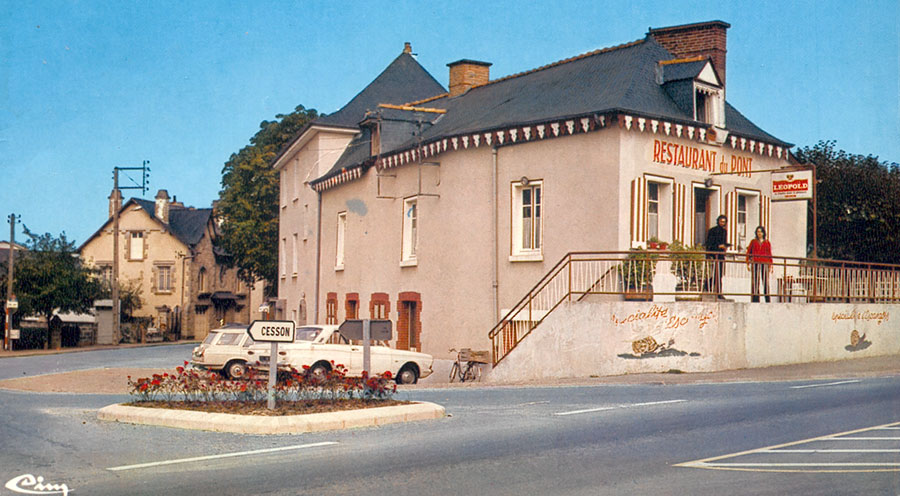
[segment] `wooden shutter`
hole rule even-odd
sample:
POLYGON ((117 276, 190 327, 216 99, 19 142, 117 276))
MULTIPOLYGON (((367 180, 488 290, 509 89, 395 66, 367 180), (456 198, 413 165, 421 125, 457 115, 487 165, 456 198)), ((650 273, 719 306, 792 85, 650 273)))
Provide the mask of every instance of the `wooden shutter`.
POLYGON ((631 239, 632 245, 646 241, 647 227, 647 201, 646 196, 647 182, 644 177, 638 177, 632 181, 631 194, 631 239))

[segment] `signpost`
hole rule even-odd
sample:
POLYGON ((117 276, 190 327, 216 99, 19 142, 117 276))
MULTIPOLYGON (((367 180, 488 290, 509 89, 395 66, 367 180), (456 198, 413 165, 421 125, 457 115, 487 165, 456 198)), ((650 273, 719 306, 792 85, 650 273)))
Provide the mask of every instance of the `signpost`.
MULTIPOLYGON (((5 315, 6 319, 4 328, 5 332, 4 345, 5 349, 9 350, 13 350, 13 340, 19 339, 19 335, 18 330, 12 330, 12 315, 18 310, 18 302, 15 295, 11 295, 6 303, 6 310, 5 315)), ((11 259, 9 263, 13 263, 11 259)))
POLYGON ((269 365, 269 374, 267 396, 267 408, 272 411, 275 407, 275 387, 277 371, 278 351, 278 342, 293 342, 295 337, 295 323, 291 321, 265 320, 256 320, 251 323, 247 330, 250 337, 255 341, 271 343, 269 365))
POLYGON ((366 373, 370 373, 371 356, 371 352, 370 348, 372 340, 385 341, 392 339, 392 322, 389 320, 376 320, 366 319, 362 320, 352 319, 346 321, 340 325, 339 332, 348 339, 353 340, 363 340, 363 368, 366 373))

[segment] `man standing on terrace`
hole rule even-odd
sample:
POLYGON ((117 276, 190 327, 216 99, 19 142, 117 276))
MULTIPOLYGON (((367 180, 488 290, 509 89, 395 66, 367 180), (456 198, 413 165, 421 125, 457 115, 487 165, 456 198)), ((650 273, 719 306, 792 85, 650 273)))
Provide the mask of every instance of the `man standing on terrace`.
POLYGON ((711 282, 708 286, 708 291, 716 293, 718 299, 725 299, 722 293, 722 283, 721 279, 724 271, 724 254, 728 246, 732 246, 727 241, 727 229, 726 231, 727 217, 724 215, 718 216, 716 225, 708 231, 706 239, 705 248, 707 252, 711 252, 706 257, 711 260, 716 260, 711 267, 712 275, 711 282))

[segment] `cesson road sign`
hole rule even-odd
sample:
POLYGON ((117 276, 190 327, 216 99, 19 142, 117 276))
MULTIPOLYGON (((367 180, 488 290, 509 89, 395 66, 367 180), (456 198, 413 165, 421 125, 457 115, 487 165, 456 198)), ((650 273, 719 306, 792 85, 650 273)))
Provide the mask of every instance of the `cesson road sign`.
POLYGON ((295 324, 293 321, 257 320, 252 322, 247 331, 253 340, 260 342, 293 342, 295 334, 295 324))

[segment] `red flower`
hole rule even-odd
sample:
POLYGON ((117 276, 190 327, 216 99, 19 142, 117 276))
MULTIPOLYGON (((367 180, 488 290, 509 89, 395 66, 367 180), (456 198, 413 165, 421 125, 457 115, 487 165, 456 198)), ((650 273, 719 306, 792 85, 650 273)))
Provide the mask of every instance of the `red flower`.
POLYGON ((184 372, 184 367, 178 366, 180 367, 176 367, 176 371, 180 374, 184 372))
POLYGON ((189 362, 187 361, 185 361, 183 362, 184 366, 185 366, 189 365, 189 362))
POLYGON ((155 379, 150 383, 154 386, 159 386, 161 383, 159 379, 155 379))

